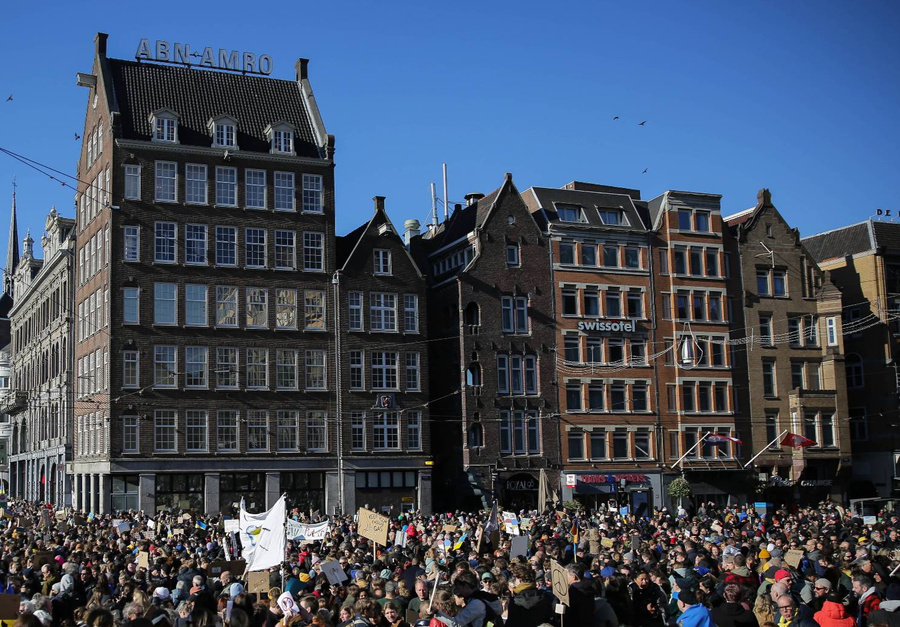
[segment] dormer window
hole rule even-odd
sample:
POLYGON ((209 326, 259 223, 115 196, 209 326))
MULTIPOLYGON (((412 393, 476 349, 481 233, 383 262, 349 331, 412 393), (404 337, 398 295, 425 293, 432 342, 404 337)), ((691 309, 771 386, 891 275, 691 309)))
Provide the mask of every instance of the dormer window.
POLYGON ((158 142, 178 143, 178 116, 174 111, 167 109, 162 109, 151 113, 150 120, 152 131, 152 140, 158 142))
POLYGON ((630 224, 627 217, 625 215, 621 210, 613 209, 608 209, 598 208, 598 214, 603 225, 624 226, 629 226, 630 224))
POLYGON ((236 149, 238 148, 236 139, 237 135, 237 120, 228 116, 220 116, 215 118, 211 118, 208 123, 208 129, 213 139, 213 147, 236 149))
POLYGON ((294 154, 294 136, 295 128, 290 124, 286 122, 279 122, 268 126, 265 130, 265 133, 270 142, 270 152, 274 154, 294 154))

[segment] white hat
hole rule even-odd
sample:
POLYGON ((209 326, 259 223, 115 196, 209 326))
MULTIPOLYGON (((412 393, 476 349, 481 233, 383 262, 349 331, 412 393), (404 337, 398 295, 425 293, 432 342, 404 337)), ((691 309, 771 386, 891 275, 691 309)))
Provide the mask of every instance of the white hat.
POLYGON ((165 587, 160 586, 155 589, 153 593, 154 597, 164 600, 168 600, 170 597, 170 591, 165 587))

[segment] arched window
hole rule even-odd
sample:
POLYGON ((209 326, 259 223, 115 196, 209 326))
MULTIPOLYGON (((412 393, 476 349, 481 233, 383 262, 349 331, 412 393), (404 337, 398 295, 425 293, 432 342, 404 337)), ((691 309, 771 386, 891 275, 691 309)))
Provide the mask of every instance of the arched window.
POLYGON ((845 368, 848 388, 860 388, 864 387, 864 371, 862 357, 858 354, 848 354, 845 361, 845 368))
POLYGON ((479 305, 475 302, 470 302, 465 309, 465 324, 471 326, 480 326, 480 310, 479 305))
POLYGON ((475 422, 469 427, 468 434, 468 448, 484 447, 484 433, 482 424, 479 422, 475 422))
POLYGON ((472 387, 477 386, 481 386, 481 369, 479 363, 474 363, 469 365, 466 371, 466 385, 472 387))

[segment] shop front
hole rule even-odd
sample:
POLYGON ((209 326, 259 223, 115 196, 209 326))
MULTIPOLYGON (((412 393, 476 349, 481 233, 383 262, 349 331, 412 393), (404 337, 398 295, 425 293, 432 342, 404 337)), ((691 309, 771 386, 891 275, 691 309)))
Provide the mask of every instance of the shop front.
POLYGON ((538 508, 538 496, 539 480, 537 476, 527 472, 519 472, 505 475, 501 473, 498 479, 501 487, 501 504, 510 511, 531 510, 538 508))
POLYGON ((614 511, 647 518, 652 515, 654 507, 658 507, 661 490, 661 477, 659 473, 642 473, 624 472, 602 473, 601 472, 566 473, 563 489, 563 500, 574 500, 580 503, 590 511, 614 511))
POLYGON ((770 471, 759 473, 759 483, 768 500, 777 504, 794 502, 805 505, 817 504, 823 501, 830 500, 840 503, 846 501, 850 478, 850 469, 847 464, 841 464, 838 459, 809 459, 792 466, 773 467, 770 471))

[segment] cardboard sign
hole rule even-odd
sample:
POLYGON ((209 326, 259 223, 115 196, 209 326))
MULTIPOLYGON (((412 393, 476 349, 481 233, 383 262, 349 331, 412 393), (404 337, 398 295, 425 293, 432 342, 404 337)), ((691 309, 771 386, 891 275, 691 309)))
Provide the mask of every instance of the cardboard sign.
POLYGON ((85 517, 81 515, 74 515, 73 518, 73 523, 77 526, 81 526, 85 525, 87 521, 85 517))
POLYGON ((34 568, 39 570, 43 564, 52 564, 54 559, 54 554, 49 551, 43 551, 34 553, 33 558, 33 564, 34 568))
POLYGON ((358 534, 382 546, 387 546, 389 533, 390 522, 389 518, 378 513, 364 508, 359 508, 358 513, 359 523, 358 534))
POLYGON ((148 571, 150 566, 149 561, 149 553, 145 551, 140 551, 138 554, 138 558, 137 562, 138 568, 142 568, 148 571))
POLYGON ((247 563, 243 560, 234 560, 232 561, 217 561, 209 563, 208 570, 210 576, 218 578, 222 573, 227 571, 232 573, 233 576, 240 577, 243 573, 247 563))
POLYGON ((877 524, 877 517, 875 516, 864 516, 863 519, 863 524, 869 526, 877 524))
POLYGON ((723 530, 723 527, 718 522, 711 524, 710 527, 714 532, 721 534, 723 530))
POLYGON ((257 571, 249 572, 247 576, 247 582, 246 591, 252 594, 263 595, 267 595, 270 588, 269 581, 269 572, 267 571, 257 571))
POLYGON ((510 557, 514 558, 520 555, 523 556, 527 556, 528 548, 528 537, 524 536, 515 536, 511 538, 511 544, 510 557))
POLYGON ((21 528, 26 529, 32 527, 33 523, 31 519, 24 517, 19 516, 16 522, 16 525, 21 528))
POLYGON ((458 530, 458 526, 454 525, 451 525, 447 524, 442 527, 442 532, 445 532, 454 533, 458 530))
POLYGON ((406 622, 410 625, 414 625, 419 619, 419 614, 415 611, 407 608, 406 613, 406 622))
POLYGON ((339 562, 331 560, 326 562, 321 563, 321 570, 326 576, 330 584, 336 585, 340 585, 343 581, 347 581, 349 578, 341 567, 339 562))
POLYGON ((476 537, 477 541, 476 542, 475 551, 476 555, 480 555, 480 549, 482 541, 484 535, 482 526, 478 526, 476 533, 476 537))
POLYGON ((551 573, 552 589, 553 593, 561 602, 567 606, 569 605, 569 579, 568 574, 564 567, 555 560, 551 560, 551 573))
POLYGON ((600 541, 601 542, 601 546, 605 548, 613 548, 614 544, 614 540, 611 538, 606 537, 602 537, 600 541))
POLYGON ((182 528, 176 528, 172 530, 173 536, 185 535, 184 534, 184 529, 182 528))
POLYGON ((14 621, 19 615, 19 605, 21 600, 21 596, 17 594, 0 594, 0 620, 10 620, 14 621))
POLYGON ((237 519, 229 519, 223 521, 223 525, 225 533, 238 533, 240 528, 240 521, 237 519))
POLYGON ((785 563, 794 568, 796 568, 799 566, 800 562, 804 556, 804 551, 799 549, 791 549, 786 552, 784 558, 785 563))
POLYGON ((58 511, 56 512, 55 513, 55 520, 58 522, 62 522, 66 520, 67 516, 65 512, 63 511, 58 511))

